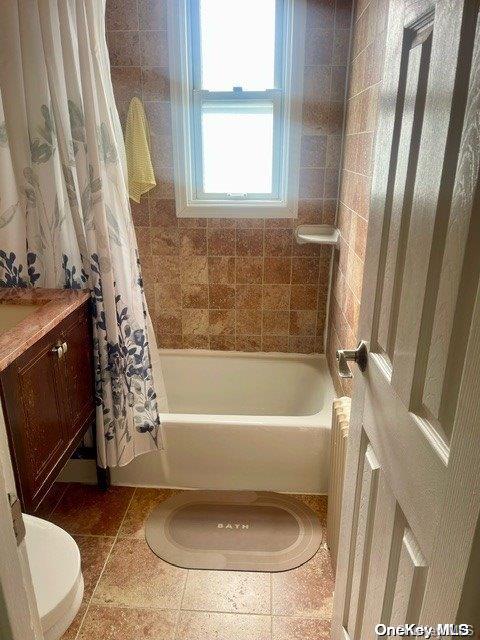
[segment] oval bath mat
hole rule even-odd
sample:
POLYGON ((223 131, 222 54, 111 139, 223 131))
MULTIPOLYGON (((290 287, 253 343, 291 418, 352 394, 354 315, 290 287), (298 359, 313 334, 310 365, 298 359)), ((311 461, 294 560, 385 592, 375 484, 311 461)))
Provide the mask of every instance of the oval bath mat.
POLYGON ((322 540, 322 530, 317 516, 309 507, 293 497, 281 494, 262 492, 188 491, 176 495, 163 502, 150 515, 145 526, 146 541, 154 553, 165 561, 180 567, 193 569, 234 570, 276 572, 292 569, 306 562, 317 552, 322 540))

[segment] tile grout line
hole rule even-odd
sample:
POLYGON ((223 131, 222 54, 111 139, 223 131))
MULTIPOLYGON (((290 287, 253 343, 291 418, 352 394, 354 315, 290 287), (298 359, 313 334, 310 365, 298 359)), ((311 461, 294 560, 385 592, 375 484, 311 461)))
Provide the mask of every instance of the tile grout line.
MULTIPOLYGON (((209 263, 210 242, 209 241, 210 231, 208 221, 208 217, 205 229, 206 237, 206 269, 207 291, 207 340, 208 338, 207 348, 210 349, 211 347, 211 331, 210 320, 211 316, 210 299, 210 288, 211 284, 210 280, 209 263)), ((176 629, 174 636, 175 638, 176 629)))
POLYGON ((183 604, 185 596, 187 585, 188 578, 190 574, 190 569, 186 569, 186 575, 184 585, 183 584, 182 596, 180 600, 180 604, 178 612, 177 618, 174 629, 173 638, 172 640, 176 640, 179 629, 180 624, 180 620, 183 609, 183 604))
POLYGON ((237 317, 238 313, 237 302, 237 282, 236 271, 237 249, 237 225, 236 220, 233 228, 234 238, 234 261, 235 265, 234 278, 234 285, 233 283, 234 291, 234 321, 233 332, 234 350, 237 350, 237 317))
MULTIPOLYGON (((244 612, 223 610, 217 609, 187 609, 163 608, 138 605, 132 606, 128 604, 117 604, 105 603, 98 606, 108 609, 123 609, 135 611, 161 612, 203 614, 214 614, 230 616, 245 616, 261 618, 281 618, 315 620, 324 620, 316 614, 307 612, 299 613, 290 613, 284 612, 276 614, 242 611, 244 612)), ((328 548, 321 547, 319 550, 328 551, 328 548)))
MULTIPOLYGON (((314 351, 315 353, 318 342, 319 308, 320 290, 320 286, 321 276, 323 268, 322 261, 322 255, 319 260, 316 285, 317 285, 316 307, 315 314, 315 319, 314 336, 313 334, 314 342, 314 351)), ((327 320, 325 317, 325 324, 327 324, 327 320)), ((324 350, 326 345, 322 345, 324 350)))
POLYGON ((274 622, 273 611, 274 607, 273 606, 273 575, 274 574, 270 573, 270 630, 271 640, 273 640, 273 620, 274 622))
POLYGON ((264 321, 264 301, 263 303, 264 287, 266 286, 266 282, 265 278, 266 274, 266 267, 265 265, 266 261, 266 257, 263 251, 262 256, 262 303, 260 315, 260 329, 259 327, 260 335, 260 350, 265 352, 265 346, 264 348, 265 340, 264 331, 263 327, 264 321))
POLYGON ((262 286, 261 290, 260 323, 260 328, 261 338, 260 342, 261 346, 261 350, 263 348, 264 332, 264 289, 265 284, 264 281, 265 261, 267 257, 266 252, 266 223, 264 218, 262 222, 262 260, 263 264, 262 269, 262 286))
MULTIPOLYGON (((182 349, 185 349, 184 334, 185 336, 184 327, 184 286, 186 286, 181 275, 182 265, 181 263, 183 262, 180 257, 180 235, 181 229, 179 225, 179 220, 176 215, 176 227, 179 239, 179 243, 178 254, 177 253, 179 267, 180 283, 180 319, 181 339, 182 349)), ((207 264, 207 274, 208 272, 208 262, 207 264)), ((187 285, 190 287, 193 285, 187 285)))
MULTIPOLYGON (((215 614, 231 616, 249 616, 256 617, 271 618, 272 616, 268 613, 241 612, 237 611, 210 610, 193 609, 182 609, 181 612, 184 612, 196 614, 215 614)), ((293 615, 289 616, 293 618, 298 616, 293 615)))
POLYGON ((288 330, 287 347, 290 353, 292 350, 292 337, 291 331, 292 309, 291 303, 292 303, 293 272, 293 254, 294 248, 293 243, 296 242, 295 237, 295 231, 291 232, 290 245, 290 267, 289 288, 288 299, 289 297, 288 308, 288 330))
POLYGON ((114 540, 117 537, 114 535, 94 534, 88 533, 77 533, 75 532, 71 534, 70 535, 82 538, 106 538, 114 540))
POLYGON ((126 507, 125 512, 119 524, 116 535, 114 537, 109 553, 108 553, 98 579, 96 581, 89 600, 88 601, 85 612, 83 616, 76 634, 75 635, 74 640, 78 639, 87 615, 93 600, 94 595, 103 575, 108 562, 111 556, 113 550, 119 537, 120 530, 124 522, 129 509, 136 494, 137 488, 135 487, 131 497, 126 507))
POLYGON ((179 611, 176 611, 177 614, 175 622, 173 631, 172 640, 176 640, 178 631, 179 631, 180 625, 181 609, 177 610, 179 611))
POLYGON ((233 283, 235 294, 234 322, 235 342, 235 350, 238 350, 237 345, 237 339, 238 341, 237 332, 237 321, 238 317, 237 298, 238 287, 237 278, 237 256, 236 252, 237 234, 237 229, 235 223, 235 232, 234 253, 233 257, 234 267, 234 272, 233 283))

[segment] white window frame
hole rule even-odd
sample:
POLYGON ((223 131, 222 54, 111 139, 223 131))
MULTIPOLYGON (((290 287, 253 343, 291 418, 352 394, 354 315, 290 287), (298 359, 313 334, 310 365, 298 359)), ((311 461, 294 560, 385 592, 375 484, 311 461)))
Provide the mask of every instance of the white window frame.
POLYGON ((297 218, 300 159, 306 7, 306 0, 277 0, 282 6, 283 24, 277 26, 281 33, 281 52, 277 52, 275 73, 277 88, 263 92, 205 92, 194 90, 198 79, 198 65, 193 64, 194 55, 198 58, 199 42, 192 42, 190 24, 191 0, 169 0, 169 20, 168 24, 171 91, 172 123, 176 210, 178 217, 266 217, 297 218), (275 103, 276 121, 274 121, 275 139, 282 145, 274 155, 278 158, 277 166, 273 166, 273 195, 268 197, 250 194, 247 199, 242 195, 204 194, 197 182, 195 166, 202 166, 201 158, 195 157, 200 133, 193 117, 194 102, 207 96, 209 101, 226 101, 252 99, 269 99, 275 103))

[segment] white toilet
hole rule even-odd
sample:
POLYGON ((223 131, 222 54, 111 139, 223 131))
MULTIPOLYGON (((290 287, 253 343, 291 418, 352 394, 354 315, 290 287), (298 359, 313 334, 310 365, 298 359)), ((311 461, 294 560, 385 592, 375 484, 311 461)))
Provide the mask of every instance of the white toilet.
POLYGON ((58 640, 70 625, 78 612, 83 598, 84 586, 79 549, 75 541, 67 532, 55 525, 39 518, 23 514, 26 531, 26 548, 40 617, 45 640, 58 640))

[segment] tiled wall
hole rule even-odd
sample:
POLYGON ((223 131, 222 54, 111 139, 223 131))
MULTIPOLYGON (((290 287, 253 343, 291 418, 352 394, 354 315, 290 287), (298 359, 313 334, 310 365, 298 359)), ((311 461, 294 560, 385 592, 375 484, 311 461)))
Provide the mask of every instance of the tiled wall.
MULTIPOLYGON (((107 0, 107 30, 115 95, 123 123, 129 101, 135 94, 143 98, 151 127, 153 160, 158 186, 141 205, 133 208, 147 297, 160 347, 230 349, 249 351, 272 350, 299 352, 323 351, 323 343, 331 250, 310 245, 299 245, 293 240, 293 220, 253 220, 177 219, 175 215, 169 92, 166 0, 107 0)), ((300 187, 301 200, 298 223, 333 223, 336 212, 345 80, 349 38, 351 0, 309 0, 304 77, 305 81, 300 187)))
POLYGON ((327 350, 327 357, 338 393, 351 394, 351 382, 339 379, 335 353, 336 349, 356 346, 366 240, 369 214, 372 160, 377 114, 378 99, 382 75, 388 5, 388 0, 355 0, 353 36, 346 111, 346 122, 338 214, 338 224, 341 234, 340 251, 335 252, 327 350))

